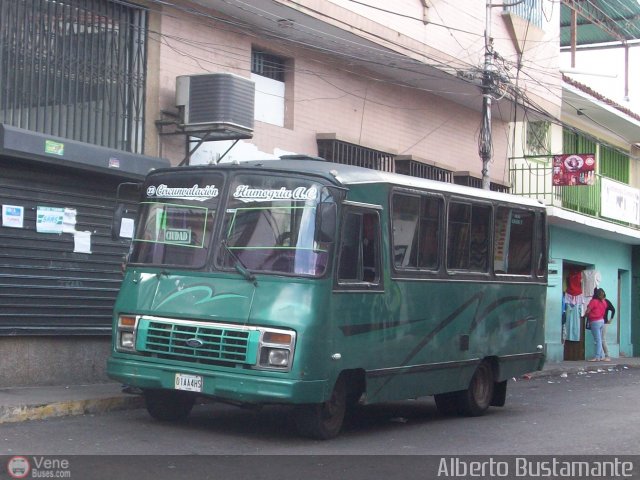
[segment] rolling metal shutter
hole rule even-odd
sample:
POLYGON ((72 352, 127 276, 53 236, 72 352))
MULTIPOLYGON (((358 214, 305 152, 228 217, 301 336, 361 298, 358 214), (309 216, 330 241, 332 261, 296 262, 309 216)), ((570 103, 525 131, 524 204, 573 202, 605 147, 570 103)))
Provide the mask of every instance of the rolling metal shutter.
POLYGON ((37 334, 109 334, 112 309, 122 277, 121 263, 129 247, 129 240, 113 241, 109 235, 117 186, 125 178, 79 170, 39 164, 0 155, 0 204, 24 206, 24 229, 0 226, 0 335, 37 334), (72 233, 51 234, 36 232, 36 214, 38 206, 71 208, 76 210, 76 231, 91 231, 91 253, 74 253, 74 237, 72 233))

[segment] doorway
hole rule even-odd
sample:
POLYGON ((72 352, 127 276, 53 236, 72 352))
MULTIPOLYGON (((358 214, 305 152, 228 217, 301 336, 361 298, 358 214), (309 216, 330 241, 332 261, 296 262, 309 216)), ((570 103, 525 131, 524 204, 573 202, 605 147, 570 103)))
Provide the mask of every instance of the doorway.
POLYGON ((584 309, 584 293, 582 290, 582 272, 588 268, 586 266, 568 262, 563 262, 563 291, 564 299, 563 322, 563 335, 564 343, 563 360, 568 361, 579 361, 585 359, 585 338, 586 336, 585 323, 581 316, 584 309))

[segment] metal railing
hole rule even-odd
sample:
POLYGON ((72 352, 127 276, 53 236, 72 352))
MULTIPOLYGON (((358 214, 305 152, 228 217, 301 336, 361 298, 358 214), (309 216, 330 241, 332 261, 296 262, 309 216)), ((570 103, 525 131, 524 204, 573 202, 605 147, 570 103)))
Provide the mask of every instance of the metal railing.
POLYGON ((596 173, 594 185, 568 186, 552 186, 552 166, 532 164, 522 165, 512 165, 510 169, 511 193, 541 200, 547 205, 551 205, 609 222, 627 226, 640 231, 639 226, 601 216, 601 175, 596 173))

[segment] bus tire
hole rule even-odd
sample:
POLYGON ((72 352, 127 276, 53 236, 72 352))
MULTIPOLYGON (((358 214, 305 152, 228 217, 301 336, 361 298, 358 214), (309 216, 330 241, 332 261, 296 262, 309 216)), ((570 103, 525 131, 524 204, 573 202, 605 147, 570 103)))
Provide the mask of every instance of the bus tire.
POLYGON ((339 433, 342 427, 346 411, 347 397, 346 387, 344 376, 341 375, 337 380, 332 392, 331 397, 326 402, 318 404, 299 405, 295 409, 295 421, 297 429, 300 435, 311 438, 325 440, 336 437, 339 433))
POLYGON ((491 404, 494 392, 494 378, 492 366, 487 362, 482 362, 477 368, 471 380, 468 389, 461 392, 458 400, 458 405, 460 413, 467 416, 478 416, 483 415, 491 404))
POLYGON ((178 421, 187 418, 193 408, 195 401, 195 395, 179 391, 165 390, 144 390, 144 395, 146 407, 150 416, 157 420, 164 421, 178 421))

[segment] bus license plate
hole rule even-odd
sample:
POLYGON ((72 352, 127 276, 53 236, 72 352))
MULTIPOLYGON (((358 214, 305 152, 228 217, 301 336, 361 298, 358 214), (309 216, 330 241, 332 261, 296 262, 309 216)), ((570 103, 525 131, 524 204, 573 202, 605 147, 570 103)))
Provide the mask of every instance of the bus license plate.
POLYGON ((196 392, 201 392, 202 388, 203 380, 201 376, 176 373, 175 376, 175 389, 196 392))

